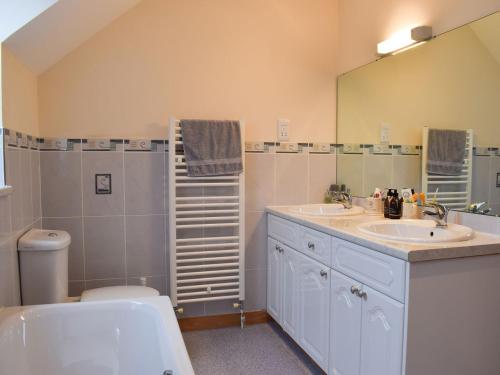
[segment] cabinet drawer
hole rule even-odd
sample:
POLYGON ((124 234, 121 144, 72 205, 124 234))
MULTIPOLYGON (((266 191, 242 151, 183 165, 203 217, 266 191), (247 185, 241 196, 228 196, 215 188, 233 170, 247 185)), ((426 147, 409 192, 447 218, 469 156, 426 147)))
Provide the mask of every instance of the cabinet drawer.
POLYGON ((306 255, 320 262, 329 266, 331 265, 331 236, 321 232, 305 227, 301 227, 301 246, 299 250, 306 255))
POLYGON ((336 238, 332 238, 332 257, 331 264, 333 268, 347 275, 368 286, 404 303, 405 283, 405 275, 406 265, 404 261, 349 242, 336 238))
POLYGON ((285 244, 297 250, 299 249, 300 245, 300 227, 299 225, 288 220, 283 219, 273 215, 268 215, 268 234, 272 237, 285 244))

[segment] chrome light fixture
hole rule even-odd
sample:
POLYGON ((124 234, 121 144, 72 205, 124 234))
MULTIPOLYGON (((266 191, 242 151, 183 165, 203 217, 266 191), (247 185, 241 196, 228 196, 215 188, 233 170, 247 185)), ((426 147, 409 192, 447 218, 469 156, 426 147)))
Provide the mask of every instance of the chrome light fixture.
POLYGON ((414 28, 399 31, 393 35, 388 39, 377 44, 377 52, 381 57, 389 54, 395 54, 416 46, 419 45, 432 38, 432 26, 419 26, 414 28))

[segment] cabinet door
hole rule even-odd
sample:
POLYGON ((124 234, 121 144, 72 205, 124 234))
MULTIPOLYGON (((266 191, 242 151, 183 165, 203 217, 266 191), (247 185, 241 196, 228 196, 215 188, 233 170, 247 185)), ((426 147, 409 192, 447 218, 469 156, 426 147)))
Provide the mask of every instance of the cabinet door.
POLYGON ((360 369, 361 329, 362 299, 351 292, 351 287, 356 287, 360 288, 361 284, 342 274, 332 270, 331 273, 331 303, 330 326, 330 348, 329 375, 359 375, 360 369))
POLYGON ((283 328, 292 338, 297 339, 298 331, 298 313, 299 311, 297 302, 298 292, 298 263, 297 252, 289 247, 283 246, 284 250, 282 254, 282 325, 283 328))
POLYGON ((365 286, 366 297, 363 301, 362 310, 361 361, 361 375, 400 375, 402 371, 403 324, 404 320, 404 305, 370 288, 365 286))
POLYGON ((274 239, 268 238, 268 252, 267 286, 267 312, 281 325, 281 298, 282 300, 281 292, 282 264, 280 250, 281 248, 274 239))
POLYGON ((329 277, 330 269, 320 263, 301 254, 297 253, 299 261, 299 336, 298 343, 313 359, 326 372, 328 368, 329 344, 329 312, 330 282, 329 277))

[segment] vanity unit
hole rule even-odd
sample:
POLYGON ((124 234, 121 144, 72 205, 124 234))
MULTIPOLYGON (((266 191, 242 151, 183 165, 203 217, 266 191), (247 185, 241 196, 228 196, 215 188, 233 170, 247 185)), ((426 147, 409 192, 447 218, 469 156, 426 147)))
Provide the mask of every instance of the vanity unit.
POLYGON ((497 290, 500 285, 500 236, 478 233, 470 241, 439 244, 410 244, 380 241, 364 234, 357 229, 360 224, 372 220, 365 215, 334 219, 305 217, 296 214, 288 207, 269 207, 268 212, 268 278, 267 311, 313 360, 326 372, 333 375, 391 375, 500 374, 500 294, 497 290))

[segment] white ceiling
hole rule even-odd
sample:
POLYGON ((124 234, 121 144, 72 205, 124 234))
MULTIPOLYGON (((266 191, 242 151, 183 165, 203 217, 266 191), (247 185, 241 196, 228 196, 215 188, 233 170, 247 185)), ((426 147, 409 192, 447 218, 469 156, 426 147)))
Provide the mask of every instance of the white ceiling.
POLYGON ((76 48, 121 15, 140 2, 141 0, 60 0, 13 34, 4 42, 7 47, 36 74, 41 73, 57 62, 67 54, 76 48))

